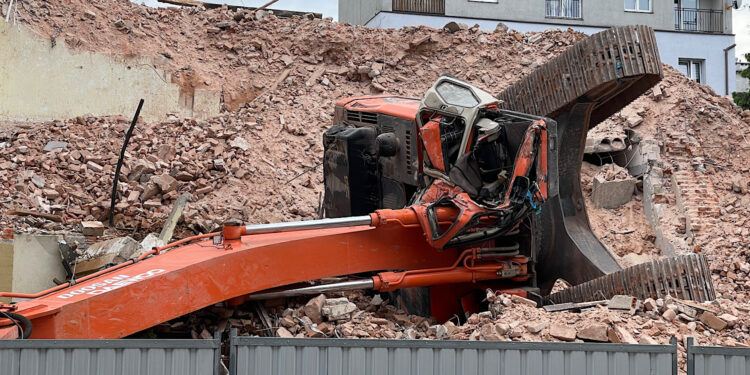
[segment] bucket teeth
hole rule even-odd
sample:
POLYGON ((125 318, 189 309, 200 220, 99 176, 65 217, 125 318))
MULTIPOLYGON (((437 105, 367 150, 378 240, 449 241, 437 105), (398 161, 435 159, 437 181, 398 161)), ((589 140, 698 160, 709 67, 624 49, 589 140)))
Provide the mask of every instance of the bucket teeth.
POLYGON ((710 272, 704 254, 690 254, 662 259, 641 264, 624 269, 550 295, 547 300, 552 304, 586 302, 596 300, 609 299, 618 294, 629 295, 640 299, 651 298, 661 298, 668 295, 682 299, 703 302, 715 299, 715 295, 710 272))

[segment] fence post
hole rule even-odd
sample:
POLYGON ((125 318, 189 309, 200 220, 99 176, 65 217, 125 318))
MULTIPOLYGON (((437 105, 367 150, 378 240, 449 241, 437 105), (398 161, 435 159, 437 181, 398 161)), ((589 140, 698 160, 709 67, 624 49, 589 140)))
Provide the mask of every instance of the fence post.
POLYGON ((694 375, 695 373, 694 353, 692 353, 692 349, 694 341, 694 338, 691 336, 686 336, 686 359, 687 371, 687 375, 694 375))
POLYGON ((678 375, 678 349, 677 338, 673 336, 673 337, 670 338, 670 343, 673 347, 672 360, 672 375, 678 375))
POLYGON ((236 342, 238 330, 234 327, 230 329, 230 335, 229 342, 230 346, 229 369, 229 375, 233 375, 237 374, 237 351, 236 342))
POLYGON ((221 359, 221 353, 222 345, 221 336, 221 332, 214 332, 214 342, 215 346, 214 351, 214 375, 221 375, 221 366, 222 368, 221 359))

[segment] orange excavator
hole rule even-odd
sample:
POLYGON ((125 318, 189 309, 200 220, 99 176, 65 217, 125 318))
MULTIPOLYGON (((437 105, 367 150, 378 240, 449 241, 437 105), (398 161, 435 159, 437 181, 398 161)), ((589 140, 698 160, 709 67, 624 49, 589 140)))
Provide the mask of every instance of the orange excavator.
POLYGON ((662 73, 652 29, 644 27, 621 27, 589 37, 496 96, 446 74, 438 79, 421 100, 385 95, 344 99, 336 104, 334 124, 324 135, 325 217, 319 220, 259 225, 226 222, 221 232, 190 237, 143 253, 139 257, 36 294, 0 293, 19 302, 0 305, 0 339, 35 338, 74 339, 121 338, 216 303, 238 305, 253 300, 361 289, 388 292, 410 310, 445 320, 456 314, 478 311, 485 288, 526 297, 541 305, 623 294, 638 296, 666 295, 699 300, 714 298, 704 259, 690 255, 669 261, 670 269, 659 262, 624 271, 590 230, 579 183, 586 131, 643 93, 661 78, 662 73), (578 286, 547 296, 558 277, 578 286), (322 283, 333 276, 343 281, 322 283))

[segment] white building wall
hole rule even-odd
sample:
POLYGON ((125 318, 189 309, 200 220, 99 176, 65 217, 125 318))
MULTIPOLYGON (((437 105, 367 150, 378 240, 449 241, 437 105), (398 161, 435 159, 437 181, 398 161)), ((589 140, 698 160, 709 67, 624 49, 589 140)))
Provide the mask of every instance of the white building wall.
MULTIPOLYGON (((734 35, 718 34, 705 34, 670 31, 656 31, 655 33, 662 62, 677 68, 678 60, 682 58, 704 60, 702 75, 705 79, 703 83, 713 88, 718 94, 723 95, 735 91, 735 73, 734 49, 727 51, 729 58, 725 65, 724 49, 736 43, 734 35), (727 73, 729 76, 727 88, 727 73)), ((423 25, 435 28, 441 28, 449 21, 462 22, 471 25, 478 24, 481 30, 494 30, 499 21, 477 19, 382 12, 371 19, 365 26, 377 28, 400 28, 406 26, 423 25)), ((562 25, 553 25, 542 23, 510 22, 503 21, 507 26, 520 32, 542 31, 552 28, 571 29, 588 34, 592 34, 606 29, 597 27, 562 25)))
POLYGON ((750 79, 742 77, 741 74, 742 70, 746 69, 750 65, 744 64, 737 64, 736 75, 736 85, 735 92, 748 92, 750 89, 750 79))

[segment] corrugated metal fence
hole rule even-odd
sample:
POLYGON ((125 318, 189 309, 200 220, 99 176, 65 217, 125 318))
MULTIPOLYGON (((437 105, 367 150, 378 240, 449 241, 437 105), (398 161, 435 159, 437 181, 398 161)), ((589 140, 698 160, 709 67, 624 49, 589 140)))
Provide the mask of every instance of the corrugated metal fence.
POLYGON ((635 345, 613 344, 460 341, 392 340, 312 339, 295 339, 231 337, 230 373, 234 375, 287 374, 325 374, 329 375, 368 374, 473 374, 556 375, 560 374, 581 375, 594 374, 677 375, 677 350, 676 341, 671 345, 635 345))
MULTIPOLYGON (((671 345, 634 345, 612 344, 456 341, 325 339, 295 339, 238 337, 233 335, 230 346, 230 374, 235 375, 280 374, 467 374, 508 374, 529 375, 560 374, 677 375, 677 347, 674 338, 671 345)), ((0 374, 5 375, 105 375, 220 374, 221 340, 210 340, 0 340, 0 374)), ((692 337, 687 338, 687 375, 750 375, 750 348, 696 346, 692 337)))
POLYGON ((159 375, 218 375, 221 343, 219 339, 211 340, 159 340, 126 339, 122 340, 0 340, 0 375, 134 375, 138 374, 159 375))
POLYGON ((712 347, 714 346, 695 346, 693 337, 688 337, 686 350, 687 354, 687 375, 745 375, 750 374, 750 348, 712 347))

